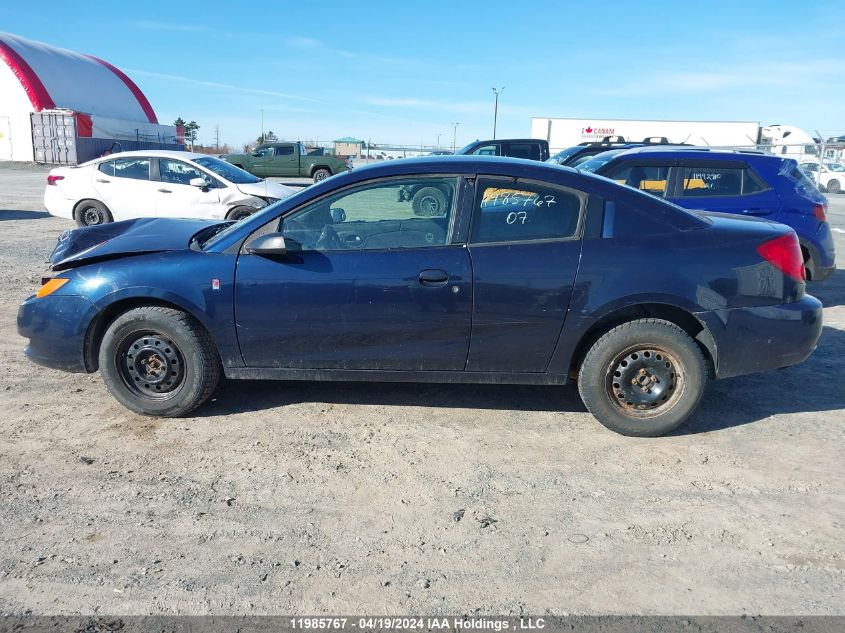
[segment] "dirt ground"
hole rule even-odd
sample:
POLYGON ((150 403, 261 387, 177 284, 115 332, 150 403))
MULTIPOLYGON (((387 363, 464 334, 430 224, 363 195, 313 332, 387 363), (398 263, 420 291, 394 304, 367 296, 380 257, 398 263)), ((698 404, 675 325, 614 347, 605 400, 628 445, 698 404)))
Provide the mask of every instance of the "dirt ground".
MULTIPOLYGON (((107 393, 98 375, 71 375, 38 367, 25 360, 15 324, 18 303, 35 290, 57 236, 72 223, 47 216, 41 203, 46 170, 32 167, 1 167, 0 172, 0 508, 0 613, 71 614, 447 613, 823 614, 845 614, 845 269, 810 290, 825 302, 825 329, 817 352, 805 364, 781 371, 712 383, 695 420, 674 435, 658 439, 630 439, 608 432, 585 411, 575 388, 382 384, 228 383, 193 418, 174 420, 149 419, 125 411, 107 393)), ((845 195, 830 203, 832 224, 845 230, 845 195)), ((845 234, 837 232, 840 266, 845 265, 845 234)))

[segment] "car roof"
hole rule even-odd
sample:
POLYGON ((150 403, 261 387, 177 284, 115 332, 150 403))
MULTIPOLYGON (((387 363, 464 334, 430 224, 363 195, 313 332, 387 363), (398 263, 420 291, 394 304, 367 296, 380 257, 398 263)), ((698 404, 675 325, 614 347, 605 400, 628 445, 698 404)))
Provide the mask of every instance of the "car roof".
POLYGON ((644 156, 653 155, 659 157, 665 157, 670 154, 676 157, 693 158, 725 159, 736 158, 740 156, 759 158, 781 158, 770 154, 767 154, 761 150, 751 149, 711 148, 687 146, 656 146, 652 145, 627 149, 621 155, 626 156, 644 156))
POLYGON ((470 144, 484 144, 491 143, 489 144, 508 142, 508 143, 515 142, 542 142, 546 139, 528 138, 498 138, 500 139, 478 140, 474 141, 470 144))
POLYGON ((506 157, 470 155, 437 155, 402 159, 376 163, 357 167, 348 173, 356 175, 363 174, 368 178, 383 176, 422 173, 459 173, 463 174, 481 172, 495 175, 510 174, 514 177, 528 176, 526 172, 542 172, 549 170, 550 175, 560 174, 562 169, 571 174, 579 174, 578 170, 534 160, 506 157))
POLYGON ((133 150, 129 151, 115 152, 107 156, 101 157, 103 160, 107 160, 124 157, 139 157, 143 156, 156 157, 173 158, 185 160, 193 160, 207 156, 215 157, 214 155, 174 150, 161 150, 152 149, 148 150, 133 150))

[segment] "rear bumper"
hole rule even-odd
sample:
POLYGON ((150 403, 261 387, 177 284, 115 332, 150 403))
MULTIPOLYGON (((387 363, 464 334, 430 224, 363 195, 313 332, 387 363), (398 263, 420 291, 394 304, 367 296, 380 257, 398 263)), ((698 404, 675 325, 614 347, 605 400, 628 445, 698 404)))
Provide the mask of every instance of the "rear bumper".
POLYGON ((24 352, 29 359, 40 365, 65 371, 81 373, 87 371, 84 358, 85 337, 94 309, 90 301, 80 296, 51 296, 40 298, 33 296, 23 302, 18 311, 17 324, 19 334, 30 341, 24 352))
POLYGON ((716 378, 724 378, 782 368, 802 362, 812 354, 822 330, 822 304, 814 297, 807 295, 797 302, 770 306, 716 310, 696 314, 707 326, 714 340, 716 348, 716 378))
POLYGON ((73 209, 75 201, 66 198, 59 186, 51 186, 49 185, 45 187, 44 202, 45 208, 51 215, 69 219, 73 219, 73 209))
POLYGON ((822 281, 831 275, 834 271, 836 267, 835 262, 835 246, 829 223, 827 222, 820 222, 816 233, 811 239, 801 240, 803 246, 808 250, 810 258, 806 265, 809 270, 812 281, 822 281))

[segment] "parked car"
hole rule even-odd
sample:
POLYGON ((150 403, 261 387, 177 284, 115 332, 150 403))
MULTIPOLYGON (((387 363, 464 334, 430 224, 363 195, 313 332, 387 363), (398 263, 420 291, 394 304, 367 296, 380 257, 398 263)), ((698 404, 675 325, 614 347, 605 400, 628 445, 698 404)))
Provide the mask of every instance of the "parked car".
POLYGON ((280 184, 260 179, 215 157, 196 153, 156 150, 115 153, 77 166, 55 168, 49 172, 44 198, 45 207, 51 215, 75 220, 79 226, 92 226, 141 217, 175 217, 237 220, 292 194, 293 190, 280 184))
POLYGON ((630 149, 643 146, 658 145, 686 146, 686 143, 670 143, 666 137, 648 137, 639 142, 627 141, 620 136, 606 137, 601 142, 583 142, 577 145, 565 149, 550 157, 546 162, 575 167, 596 155, 614 149, 630 149))
POLYGON ((794 231, 779 223, 720 214, 696 213, 594 175, 537 162, 471 157, 408 159, 361 168, 308 188, 235 224, 148 218, 63 233, 50 259, 52 272, 18 310, 18 332, 29 341, 25 354, 36 363, 73 372, 100 372, 108 389, 121 404, 144 415, 186 415, 209 398, 221 378, 563 385, 574 377, 587 408, 608 428, 627 435, 656 436, 678 427, 695 411, 709 376, 724 378, 797 364, 811 355, 822 328, 821 302, 806 294, 801 255, 794 231), (450 196, 438 216, 418 217, 396 193, 408 184, 446 187, 450 196))
POLYGON ((800 166, 804 173, 815 183, 819 186, 820 190, 833 194, 842 193, 845 182, 845 165, 838 163, 829 163, 821 164, 818 162, 802 162, 800 166))
POLYGON ((496 156, 518 158, 540 161, 546 161, 549 157, 549 146, 547 140, 535 139, 499 139, 495 140, 475 141, 456 151, 454 155, 496 156))
POLYGON ((794 229, 798 236, 808 279, 819 282, 830 276, 836 268, 834 243, 827 217, 827 200, 801 170, 795 160, 751 150, 709 150, 705 148, 666 148, 644 147, 630 150, 610 150, 579 165, 579 169, 596 173, 691 209, 715 211, 762 218, 783 223, 794 229))
POLYGON ((312 177, 315 183, 334 175, 349 170, 351 166, 350 158, 327 155, 310 155, 301 142, 272 142, 259 145, 251 154, 230 154, 222 156, 224 160, 256 176, 295 177, 312 177))

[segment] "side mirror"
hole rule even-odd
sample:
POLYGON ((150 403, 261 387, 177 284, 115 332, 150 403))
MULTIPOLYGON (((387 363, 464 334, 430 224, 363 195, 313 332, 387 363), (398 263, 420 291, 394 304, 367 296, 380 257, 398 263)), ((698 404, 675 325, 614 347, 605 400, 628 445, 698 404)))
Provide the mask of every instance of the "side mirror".
POLYGON ((261 256, 268 256, 281 257, 285 256, 287 251, 284 236, 280 233, 270 233, 257 237, 247 244, 246 249, 248 253, 261 256))
POLYGON ((209 184, 204 178, 197 177, 190 179, 189 184, 192 186, 200 188, 208 188, 209 184))
POLYGON ((330 213, 333 223, 337 224, 346 221, 346 213, 344 209, 340 208, 331 208, 330 213))

